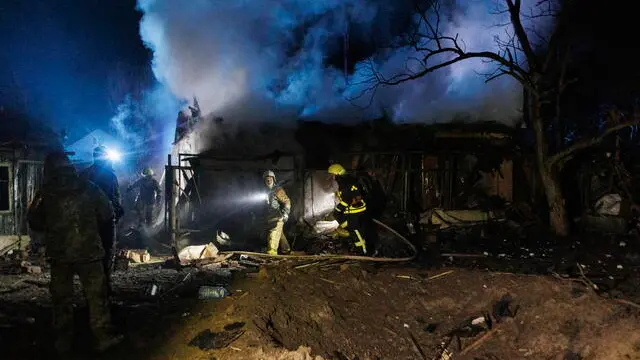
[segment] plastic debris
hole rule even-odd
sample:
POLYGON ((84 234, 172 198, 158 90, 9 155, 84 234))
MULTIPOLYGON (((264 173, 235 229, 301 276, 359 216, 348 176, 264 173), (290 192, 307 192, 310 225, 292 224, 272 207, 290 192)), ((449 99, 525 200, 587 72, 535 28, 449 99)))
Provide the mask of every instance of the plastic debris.
POLYGON ((202 286, 199 288, 198 295, 199 299, 221 299, 225 297, 231 295, 226 288, 221 286, 202 286))
POLYGON ((231 242, 230 237, 229 235, 222 231, 218 230, 216 236, 216 241, 221 245, 226 245, 230 243, 231 242))
POLYGON ((148 286, 146 291, 147 295, 153 297, 157 295, 160 289, 160 287, 156 284, 150 284, 152 285, 148 286))

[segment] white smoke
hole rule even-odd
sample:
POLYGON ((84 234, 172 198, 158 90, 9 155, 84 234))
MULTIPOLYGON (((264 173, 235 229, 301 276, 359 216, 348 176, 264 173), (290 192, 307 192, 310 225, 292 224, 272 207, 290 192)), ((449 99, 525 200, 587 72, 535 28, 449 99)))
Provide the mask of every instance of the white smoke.
POLYGON ((175 129, 166 126, 168 122, 167 115, 173 120, 181 105, 171 93, 163 86, 157 86, 141 92, 138 96, 126 95, 121 103, 117 106, 115 115, 110 120, 110 125, 119 139, 130 154, 148 161, 159 154, 166 154, 170 152, 175 129))
POLYGON ((113 127, 119 138, 127 142, 133 143, 138 147, 142 140, 140 133, 128 130, 132 127, 127 124, 132 117, 135 116, 134 111, 135 113, 134 105, 129 96, 127 96, 123 102, 117 106, 116 113, 111 120, 111 126, 113 127))
MULTIPOLYGON (((485 85, 483 73, 490 73, 492 65, 477 59, 459 63, 412 82, 378 91, 372 105, 364 110, 354 106, 346 99, 356 92, 362 75, 357 73, 348 78, 349 88, 341 69, 325 66, 327 54, 343 43, 331 45, 330 41, 339 39, 349 25, 358 27, 360 32, 374 36, 382 43, 390 41, 395 20, 390 9, 405 7, 409 12, 413 1, 373 0, 241 0, 233 1, 211 0, 139 0, 138 7, 144 14, 141 23, 141 38, 154 51, 153 68, 156 78, 180 99, 198 98, 203 112, 239 119, 315 118, 325 120, 355 119, 378 116, 381 108, 390 110, 396 120, 416 122, 447 121, 462 114, 479 119, 509 122, 519 116, 522 90, 517 82, 505 76, 485 85)), ((508 22, 508 15, 495 13, 502 7, 500 0, 468 0, 455 5, 456 10, 443 27, 443 34, 459 35, 468 50, 496 50, 496 36, 504 38, 509 28, 495 25, 508 22)), ((406 49, 395 51, 377 62, 383 73, 392 74, 405 71, 408 59, 415 54, 406 49)), ((526 0, 523 9, 527 11, 535 4, 535 0, 526 0)))

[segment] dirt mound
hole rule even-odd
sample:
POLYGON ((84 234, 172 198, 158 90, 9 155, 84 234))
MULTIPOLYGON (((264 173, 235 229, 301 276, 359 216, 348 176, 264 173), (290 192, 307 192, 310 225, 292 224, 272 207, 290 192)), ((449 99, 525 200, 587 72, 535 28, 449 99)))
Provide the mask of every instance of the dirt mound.
POLYGON ((640 359, 640 330, 637 325, 638 312, 603 299, 570 282, 563 282, 547 277, 475 272, 457 269, 445 269, 429 274, 413 269, 391 268, 379 269, 354 265, 336 270, 277 268, 269 269, 267 276, 251 285, 248 296, 235 305, 235 314, 253 319, 257 338, 293 350, 302 345, 310 347, 314 353, 329 359, 405 359, 432 358, 441 351, 444 341, 456 359, 470 358, 497 359, 530 359, 569 358, 570 353, 582 359, 640 359), (463 329, 469 320, 493 312, 491 329, 478 329, 474 335, 463 329), (505 313, 502 321, 496 322, 495 304, 507 293, 512 298, 515 314, 505 313), (447 275, 429 279, 438 273, 447 275), (460 349, 457 345, 458 334, 460 339, 460 349))
POLYGON ((433 269, 428 271, 401 266, 331 265, 315 264, 301 268, 286 264, 262 269, 258 275, 235 280, 231 291, 232 295, 220 301, 204 301, 172 325, 172 332, 152 353, 151 359, 282 360, 370 360, 438 359, 443 350, 443 343, 454 359, 511 360, 517 359, 564 360, 574 359, 589 360, 640 359, 640 310, 598 296, 581 284, 548 277, 485 272, 460 269, 433 269), (219 346, 193 346, 205 333, 219 346))

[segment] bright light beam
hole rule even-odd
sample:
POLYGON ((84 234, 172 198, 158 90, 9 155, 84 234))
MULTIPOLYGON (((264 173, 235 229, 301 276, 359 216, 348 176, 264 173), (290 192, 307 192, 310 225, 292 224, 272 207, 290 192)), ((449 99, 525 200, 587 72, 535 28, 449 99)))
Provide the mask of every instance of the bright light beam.
POLYGON ((107 159, 113 162, 119 162, 121 159, 122 158, 122 154, 118 151, 114 149, 108 149, 106 155, 107 159))
POLYGON ((262 202, 267 202, 268 200, 268 194, 265 192, 258 192, 250 195, 243 199, 245 203, 246 202, 251 202, 255 203, 262 202))

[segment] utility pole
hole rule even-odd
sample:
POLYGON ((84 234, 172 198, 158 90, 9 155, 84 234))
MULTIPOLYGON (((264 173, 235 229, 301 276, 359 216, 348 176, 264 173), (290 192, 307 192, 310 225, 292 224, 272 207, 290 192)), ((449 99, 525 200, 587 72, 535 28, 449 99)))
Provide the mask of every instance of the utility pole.
POLYGON ((349 63, 348 61, 349 43, 350 21, 349 12, 345 7, 345 27, 343 37, 343 45, 344 67, 344 71, 345 83, 348 82, 348 67, 349 63))

